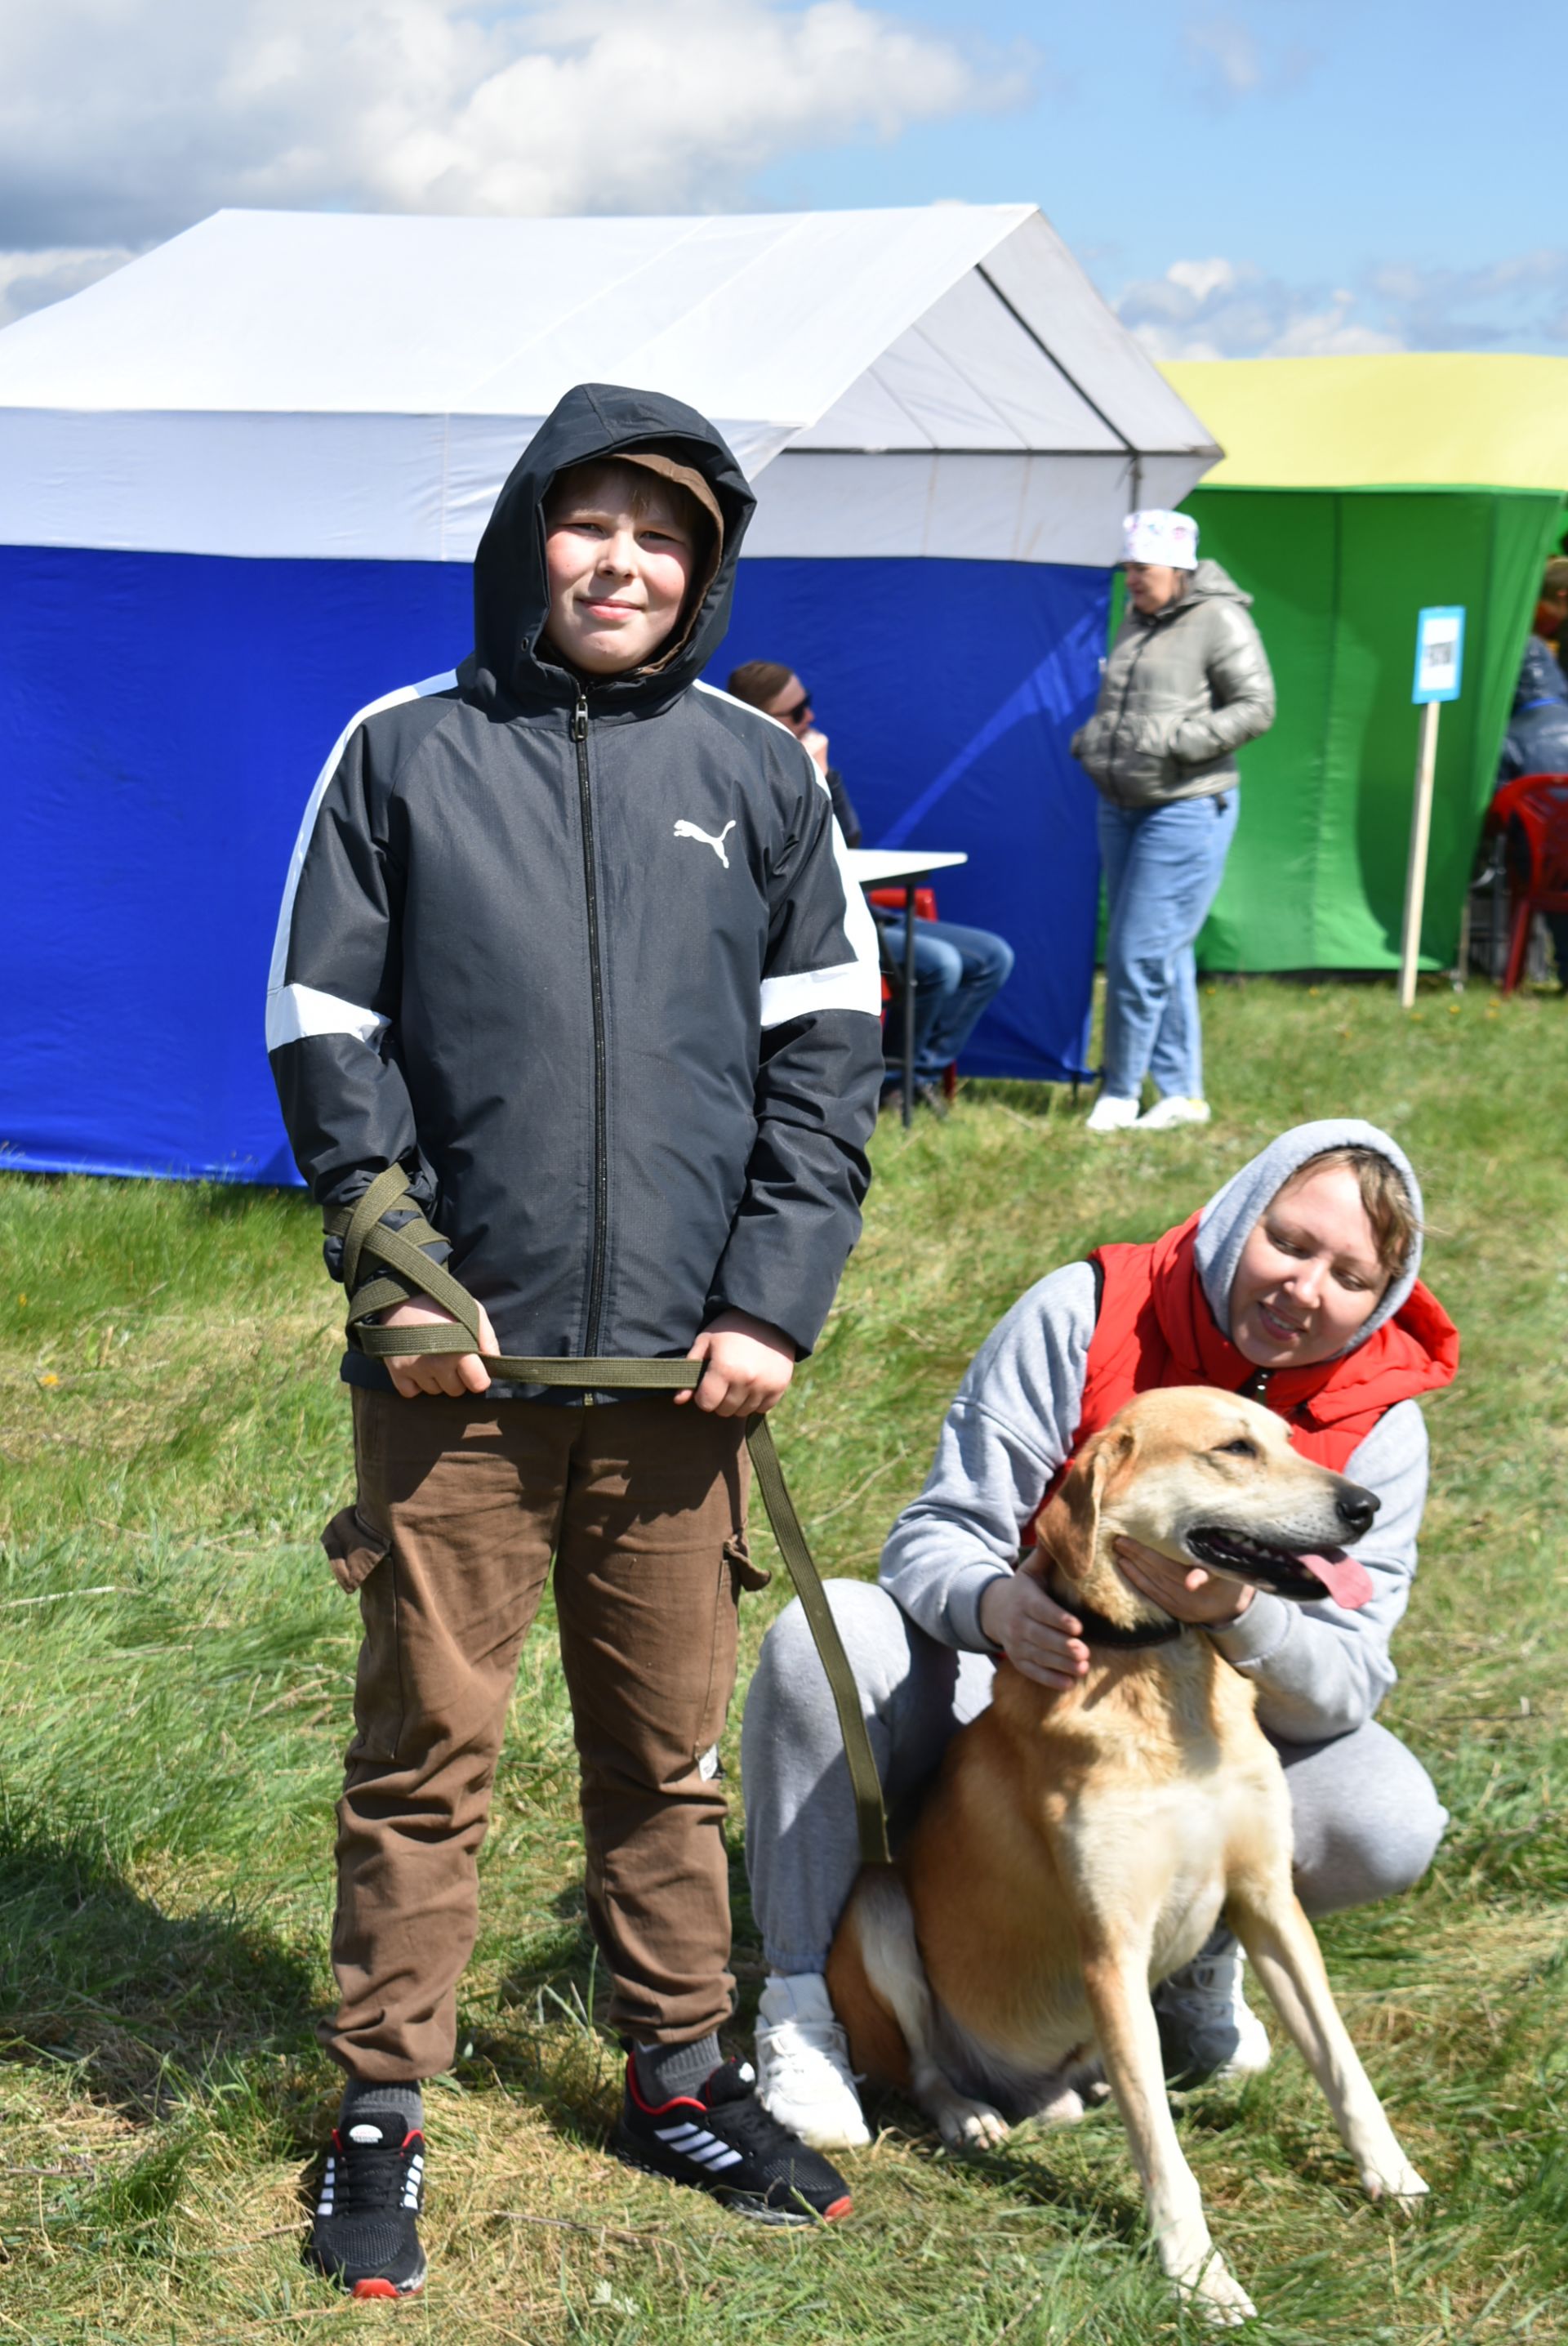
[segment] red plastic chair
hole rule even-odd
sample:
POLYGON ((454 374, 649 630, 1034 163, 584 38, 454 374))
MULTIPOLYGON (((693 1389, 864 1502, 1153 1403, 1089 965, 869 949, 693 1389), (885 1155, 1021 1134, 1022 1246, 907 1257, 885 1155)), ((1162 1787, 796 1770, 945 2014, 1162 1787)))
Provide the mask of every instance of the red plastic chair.
POLYGON ((1501 990, 1505 994, 1516 990, 1522 974, 1532 918, 1536 913, 1568 913, 1568 774, 1532 774, 1518 778, 1497 790, 1489 810, 1486 828, 1505 833, 1511 910, 1509 950, 1501 990))
MULTIPOLYGON (((906 911, 906 891, 901 887, 868 890, 867 896, 870 904, 901 914, 906 911)), ((933 922, 938 918, 935 890, 929 886, 920 886, 914 890, 914 913, 916 919, 933 922)), ((950 1101, 956 1096, 958 1078, 957 1063, 950 1063, 942 1072, 942 1092, 950 1101)), ((884 974, 881 984, 884 1015, 892 996, 890 982, 884 974)))

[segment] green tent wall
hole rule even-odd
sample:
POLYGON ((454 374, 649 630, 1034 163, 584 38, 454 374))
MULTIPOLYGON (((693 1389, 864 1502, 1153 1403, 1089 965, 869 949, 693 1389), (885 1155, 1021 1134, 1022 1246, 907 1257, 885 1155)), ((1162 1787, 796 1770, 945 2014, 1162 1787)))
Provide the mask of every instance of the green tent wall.
POLYGON ((1451 965, 1481 815, 1489 798, 1542 570, 1561 529, 1562 500, 1556 494, 1482 489, 1282 489, 1212 487, 1193 492, 1184 506, 1199 523, 1201 547, 1248 590, 1278 687, 1279 716, 1271 732, 1242 752, 1242 813, 1222 889, 1197 949, 1207 969, 1390 968, 1398 965, 1419 716, 1410 700, 1417 613, 1425 605, 1462 604, 1467 614, 1461 698, 1442 709, 1421 950, 1425 966, 1451 965))
POLYGON ((1279 688, 1279 714, 1271 733, 1242 752, 1241 818, 1224 886, 1198 950, 1207 967, 1222 969, 1391 968, 1398 963, 1419 719, 1410 700, 1417 612, 1425 605, 1462 604, 1468 614, 1462 695, 1442 709, 1422 944, 1426 966, 1451 964, 1466 887, 1544 561, 1561 536, 1568 482, 1568 361, 1512 353, 1400 352, 1322 358, 1171 362, 1162 370, 1227 452, 1186 503, 1200 525, 1201 545, 1249 591, 1279 688))

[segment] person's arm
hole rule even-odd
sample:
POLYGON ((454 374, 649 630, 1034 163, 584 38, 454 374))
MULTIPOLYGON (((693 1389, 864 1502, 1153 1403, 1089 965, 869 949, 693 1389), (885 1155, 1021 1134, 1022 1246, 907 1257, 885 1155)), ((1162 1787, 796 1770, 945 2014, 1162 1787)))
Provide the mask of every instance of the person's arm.
POLYGON ((1262 640, 1249 613, 1238 604, 1208 605, 1209 624, 1218 626, 1219 640, 1209 658, 1207 672, 1213 702, 1210 711, 1186 718, 1175 730, 1170 743, 1174 753, 1185 765, 1207 764, 1265 733, 1274 722, 1276 712, 1275 687, 1262 640))
POLYGON ((1382 1502, 1371 1532, 1349 1551, 1365 1566, 1375 1590, 1369 1604, 1352 1613, 1325 1599, 1304 1607, 1259 1591, 1239 1620, 1209 1631, 1220 1653, 1256 1685, 1260 1723, 1283 1741, 1311 1743, 1349 1733, 1372 1717, 1397 1676, 1390 1651, 1390 1637, 1406 1608, 1417 1564, 1417 1543, 1428 1484, 1429 1451, 1425 1424, 1417 1402, 1397 1403, 1361 1443, 1344 1469, 1349 1478, 1375 1493, 1382 1502))
POLYGON ((770 921, 760 998, 760 1033, 754 1098, 756 1130, 744 1190, 710 1289, 708 1321, 736 1313, 778 1331, 798 1357, 812 1350, 860 1228, 860 1207, 871 1178, 865 1147, 875 1123, 882 1075, 880 973, 874 931, 860 891, 840 863, 841 848, 826 785, 804 751, 799 752, 799 787, 787 842, 769 874, 770 921))
MULTIPOLYGON (((980 1616, 991 1592, 1013 1588, 1023 1532, 1035 1515, 1054 1474, 1068 1456, 1078 1423, 1096 1307, 1095 1275, 1089 1264, 1079 1261, 1054 1271, 1027 1292, 992 1332, 972 1362, 942 1427, 932 1470, 920 1496, 897 1518, 883 1552, 879 1581, 918 1626, 941 1643, 964 1650, 996 1652, 1000 1642, 1024 1667, 1011 1637, 999 1641, 987 1635, 980 1616)), ((1042 1599, 1042 1624, 1059 1613, 1031 1577, 1029 1588, 1042 1599)))
POLYGON ((863 834, 860 819, 838 770, 829 765, 823 771, 838 823, 847 847, 854 849, 860 845, 863 834))
MULTIPOLYGON (((391 1048, 401 989, 399 870, 387 834, 387 795, 377 785, 367 729, 357 722, 330 758, 307 808, 287 880, 275 943, 267 1004, 267 1048, 294 1158, 326 1218, 354 1203, 379 1173, 395 1163, 408 1175, 409 1192, 384 1218, 391 1227, 403 1227, 434 1204, 435 1178, 421 1152, 404 1076, 391 1048)), ((431 1389, 457 1390, 451 1381, 463 1362, 430 1356, 431 1389)), ((327 1269, 335 1279, 342 1278, 341 1240, 330 1235, 323 1245, 327 1269)), ((429 1302, 395 1308, 394 1316, 444 1320, 448 1315, 429 1302)), ((443 1260, 448 1249, 426 1243, 433 1260, 443 1260)))

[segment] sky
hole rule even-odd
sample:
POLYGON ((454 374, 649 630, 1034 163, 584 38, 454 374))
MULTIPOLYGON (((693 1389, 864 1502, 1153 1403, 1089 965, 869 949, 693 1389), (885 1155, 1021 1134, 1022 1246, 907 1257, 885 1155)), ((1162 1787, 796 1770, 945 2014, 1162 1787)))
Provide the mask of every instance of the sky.
POLYGON ((0 325, 68 294, 222 206, 465 213, 769 210, 993 200, 1038 203, 1134 332, 1156 357, 1244 357, 1433 348, 1568 352, 1568 218, 1548 168, 1563 113, 1563 47, 1551 15, 1503 0, 1480 10, 1459 0, 5 0, 0 8, 0 325))

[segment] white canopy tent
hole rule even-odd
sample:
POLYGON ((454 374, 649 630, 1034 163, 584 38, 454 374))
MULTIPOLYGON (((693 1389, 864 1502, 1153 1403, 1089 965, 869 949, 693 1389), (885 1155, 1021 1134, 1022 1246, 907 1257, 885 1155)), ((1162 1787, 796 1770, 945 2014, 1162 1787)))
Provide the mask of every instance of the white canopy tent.
POLYGON ((572 382, 595 379, 657 387, 718 421, 760 494, 750 556, 911 556, 1105 566, 1117 558, 1119 516, 1134 503, 1175 504, 1219 454, 1209 435, 1115 318, 1043 217, 1031 207, 940 205, 924 209, 685 219, 468 219, 223 211, 72 299, 0 332, 0 544, 255 556, 468 562, 496 492, 531 431, 572 382))

